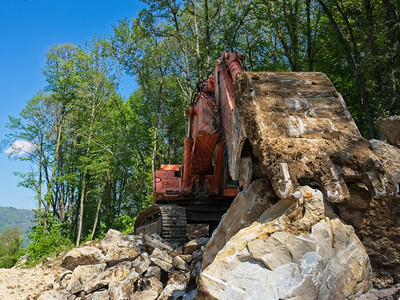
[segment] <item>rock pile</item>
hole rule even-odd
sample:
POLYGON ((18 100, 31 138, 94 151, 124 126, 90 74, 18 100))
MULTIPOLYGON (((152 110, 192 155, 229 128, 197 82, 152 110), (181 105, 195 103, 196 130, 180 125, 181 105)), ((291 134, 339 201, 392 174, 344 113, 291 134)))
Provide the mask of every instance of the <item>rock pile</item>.
POLYGON ((372 272, 368 256, 362 244, 356 235, 352 227, 344 224, 333 213, 320 191, 306 186, 299 188, 295 194, 299 198, 295 199, 281 200, 269 208, 251 225, 240 230, 232 237, 218 253, 212 263, 201 273, 198 291, 198 299, 300 299, 352 299, 367 292, 372 286, 372 272))
POLYGON ((156 235, 124 235, 115 230, 109 230, 105 238, 101 241, 88 243, 67 253, 63 260, 62 265, 66 270, 59 278, 58 286, 54 289, 41 294, 37 299, 41 300, 58 299, 79 300, 128 299, 146 300, 161 299, 183 299, 187 300, 194 299, 196 295, 197 280, 201 269, 204 245, 208 242, 208 238, 203 237, 191 241, 180 247, 173 248, 156 235))

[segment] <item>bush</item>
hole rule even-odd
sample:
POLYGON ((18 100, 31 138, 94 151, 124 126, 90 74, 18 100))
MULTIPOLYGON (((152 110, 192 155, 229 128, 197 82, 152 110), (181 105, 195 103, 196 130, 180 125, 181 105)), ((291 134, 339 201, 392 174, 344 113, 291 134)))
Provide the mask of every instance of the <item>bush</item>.
POLYGON ((136 218, 137 217, 131 217, 124 213, 121 213, 112 225, 111 228, 112 228, 119 231, 124 234, 133 234, 134 230, 134 225, 136 218))
POLYGON ((19 228, 15 227, 10 227, 3 230, 0 234, 0 268, 10 268, 14 266, 21 254, 22 248, 22 232, 19 228))
POLYGON ((42 225, 38 225, 33 228, 29 234, 30 241, 27 249, 27 253, 30 259, 34 261, 40 260, 51 254, 64 251, 73 247, 73 243, 67 238, 63 235, 62 230, 62 226, 61 222, 53 219, 49 219, 49 220, 46 232, 42 225))

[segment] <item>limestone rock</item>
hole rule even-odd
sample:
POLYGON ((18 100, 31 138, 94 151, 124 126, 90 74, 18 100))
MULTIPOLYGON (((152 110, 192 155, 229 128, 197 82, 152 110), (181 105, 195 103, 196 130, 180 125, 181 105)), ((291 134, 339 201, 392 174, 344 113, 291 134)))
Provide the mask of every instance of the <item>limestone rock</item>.
POLYGON ((150 262, 149 255, 145 252, 143 253, 133 261, 132 266, 135 270, 137 273, 142 274, 147 271, 150 264, 150 262))
POLYGON ((152 258, 157 258, 166 262, 170 264, 172 264, 172 260, 173 260, 172 256, 165 252, 160 250, 161 249, 155 248, 150 256, 152 258))
POLYGON ((106 237, 101 241, 100 247, 105 254, 105 260, 109 265, 113 265, 120 262, 125 261, 132 261, 141 254, 140 248, 142 243, 140 237, 132 235, 124 235, 116 230, 110 229, 107 233, 106 237))
POLYGON ((101 263, 103 264, 91 265, 84 265, 76 267, 69 282, 67 289, 70 292, 74 294, 76 293, 84 290, 87 283, 94 278, 105 269, 106 265, 105 263, 101 263))
POLYGON ((202 246, 208 243, 209 239, 205 237, 203 237, 193 240, 190 241, 184 245, 183 253, 186 254, 191 254, 202 246))
POLYGON ((164 243, 160 240, 153 237, 149 235, 144 235, 142 236, 143 240, 143 244, 147 252, 150 253, 156 248, 163 251, 169 251, 167 252, 173 251, 173 248, 170 246, 164 243))
POLYGON ((110 229, 107 233, 106 237, 101 241, 101 248, 105 254, 104 260, 111 266, 123 261, 132 261, 140 255, 140 244, 141 246, 140 238, 136 236, 123 235, 123 234, 115 230, 110 229))
POLYGON ((189 267, 188 263, 179 256, 175 256, 172 261, 172 265, 178 269, 186 271, 189 271, 189 267))
POLYGON ((165 261, 155 257, 151 257, 150 259, 152 263, 153 263, 159 267, 166 272, 171 272, 173 269, 173 265, 165 261))
POLYGON ((371 286, 371 269, 367 253, 351 227, 343 224, 339 219, 330 219, 324 216, 324 204, 321 192, 307 187, 299 187, 297 201, 289 200, 282 200, 267 210, 259 219, 250 226, 239 231, 236 235, 232 237, 216 257, 213 263, 202 272, 198 288, 198 299, 286 299, 300 296, 304 299, 338 299, 353 298, 369 290, 371 286))
POLYGON ((117 265, 111 267, 107 269, 100 273, 96 274, 91 280, 86 283, 85 288, 85 293, 91 293, 98 290, 102 288, 106 288, 107 287, 114 282, 118 282, 126 278, 132 271, 132 263, 128 262, 124 262, 117 265))
POLYGON ((171 283, 166 286, 160 295, 157 299, 158 300, 176 299, 178 297, 174 298, 172 295, 174 294, 179 293, 179 296, 182 294, 178 292, 183 292, 183 295, 186 285, 187 284, 179 283, 171 283))
POLYGON ((121 299, 119 300, 129 299, 134 295, 135 289, 134 285, 136 281, 140 278, 140 275, 134 271, 133 271, 124 279, 120 281, 115 281, 111 282, 109 286, 109 290, 110 298, 113 299, 121 299))
MULTIPOLYGON (((392 146, 384 142, 377 140, 370 140, 370 144, 375 155, 377 155, 380 159, 380 161, 384 169, 390 176, 386 176, 392 179, 392 185, 394 185, 395 194, 400 194, 400 149, 392 146)), ((400 133, 400 126, 399 131, 400 133)), ((400 120, 400 115, 399 118, 400 120)))
POLYGON ((159 294, 157 291, 151 290, 143 290, 145 291, 136 292, 131 296, 130 300, 154 300, 158 298, 159 294))
POLYGON ((241 229, 249 226, 252 222, 256 221, 261 214, 267 209, 276 198, 271 192, 271 186, 268 180, 257 180, 250 184, 250 187, 237 195, 227 212, 222 218, 217 228, 214 232, 207 246, 203 257, 204 261, 204 268, 208 266, 214 259, 216 255, 223 247, 229 239, 241 229))
POLYGON ((168 274, 168 279, 167 284, 173 284, 177 283, 186 285, 188 283, 189 279, 189 277, 187 273, 182 271, 173 271, 168 274))
POLYGON ((85 297, 85 300, 108 300, 110 299, 108 290, 104 290, 102 291, 98 291, 91 294, 85 297))
POLYGON ((182 255, 178 255, 183 259, 188 263, 189 263, 191 262, 193 258, 192 255, 188 254, 180 254, 182 255))
POLYGON ((64 258, 62 263, 62 267, 70 270, 74 270, 77 266, 82 265, 101 264, 104 260, 104 256, 101 250, 97 248, 91 247, 78 247, 80 248, 75 248, 68 252, 64 258))
POLYGON ((150 290, 158 292, 157 293, 157 297, 163 290, 163 285, 161 282, 161 281, 154 277, 149 277, 151 278, 146 278, 143 280, 141 285, 140 288, 142 291, 146 290, 150 290))
POLYGON ((400 147, 400 130, 399 132, 400 124, 400 116, 390 116, 392 117, 382 118, 378 118, 377 123, 378 127, 381 132, 387 139, 389 143, 397 147, 400 147))
POLYGON ((161 278, 161 271, 160 267, 156 266, 149 266, 145 274, 145 277, 154 277, 158 279, 159 281, 161 278))
POLYGON ((107 233, 105 238, 101 241, 100 246, 104 253, 107 253, 109 247, 112 246, 118 245, 120 247, 128 247, 132 245, 134 245, 137 247, 141 246, 142 244, 141 238, 139 236, 131 235, 125 235, 120 232, 116 230, 110 229, 107 233))

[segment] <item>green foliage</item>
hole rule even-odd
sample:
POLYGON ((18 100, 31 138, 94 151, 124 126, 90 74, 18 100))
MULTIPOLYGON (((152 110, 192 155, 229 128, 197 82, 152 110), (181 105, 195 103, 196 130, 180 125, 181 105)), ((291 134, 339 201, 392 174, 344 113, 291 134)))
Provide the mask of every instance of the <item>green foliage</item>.
POLYGON ((14 227, 8 227, 3 230, 0 234, 0 268, 10 268, 14 266, 21 254, 22 246, 22 232, 20 228, 14 227))
POLYGON ((50 218, 49 221, 48 226, 46 231, 44 231, 43 226, 39 224, 32 229, 29 235, 30 241, 29 245, 26 251, 31 261, 38 261, 42 259, 51 254, 64 251, 69 249, 73 247, 72 243, 65 235, 62 229, 62 225, 60 221, 50 218))
POLYGON ((119 215, 115 222, 111 227, 123 233, 124 234, 133 234, 134 230, 134 223, 136 219, 136 217, 127 216, 129 215, 123 213, 119 215))

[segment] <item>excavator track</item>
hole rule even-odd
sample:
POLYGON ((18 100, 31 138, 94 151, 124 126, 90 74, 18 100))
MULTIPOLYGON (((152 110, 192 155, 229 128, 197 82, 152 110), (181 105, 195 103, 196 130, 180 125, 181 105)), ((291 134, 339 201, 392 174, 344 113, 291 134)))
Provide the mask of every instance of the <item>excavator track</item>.
POLYGON ((175 204, 163 204, 161 205, 154 205, 142 212, 137 218, 135 222, 135 233, 140 234, 142 233, 147 234, 156 233, 168 242, 184 243, 186 240, 186 229, 187 225, 185 209, 175 204))

